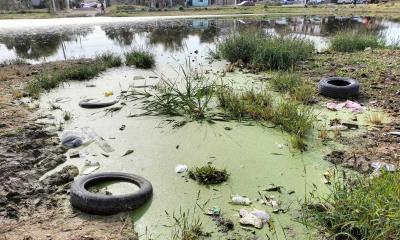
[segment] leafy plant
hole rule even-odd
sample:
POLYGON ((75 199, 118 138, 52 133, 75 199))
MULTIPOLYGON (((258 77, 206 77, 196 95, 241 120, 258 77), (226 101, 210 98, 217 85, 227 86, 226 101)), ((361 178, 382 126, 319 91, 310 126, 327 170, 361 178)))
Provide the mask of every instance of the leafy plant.
POLYGON ((207 165, 202 167, 198 167, 189 170, 188 174, 190 178, 204 184, 218 184, 227 181, 229 175, 226 170, 227 169, 220 170, 210 165, 207 165))

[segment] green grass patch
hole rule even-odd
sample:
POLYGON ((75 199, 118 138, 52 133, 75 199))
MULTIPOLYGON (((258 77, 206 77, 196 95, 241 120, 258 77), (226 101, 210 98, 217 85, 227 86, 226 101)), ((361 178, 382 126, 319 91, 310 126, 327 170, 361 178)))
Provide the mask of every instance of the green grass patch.
POLYGON ((326 197, 312 196, 313 203, 305 205, 305 223, 310 224, 326 232, 330 237, 330 239, 362 239, 366 240, 387 239, 400 239, 400 188, 398 183, 400 182, 400 172, 398 171, 393 173, 387 172, 378 177, 371 178, 365 177, 350 181, 349 180, 337 181, 332 185, 331 193, 326 197))
POLYGON ((240 60, 247 64, 251 68, 259 70, 278 69, 284 69, 282 70, 293 68, 295 64, 310 57, 314 49, 313 44, 309 41, 298 38, 263 36, 258 36, 254 34, 236 34, 229 37, 217 45, 217 49, 219 49, 221 56, 231 62, 235 62, 240 60))
POLYGON ((276 91, 283 93, 288 93, 292 99, 307 104, 314 102, 315 92, 315 88, 313 87, 314 83, 308 83, 298 74, 291 72, 279 72, 271 79, 270 83, 271 87, 276 91))
POLYGON ((132 50, 132 51, 125 53, 126 61, 126 65, 130 66, 133 65, 138 68, 147 69, 152 68, 155 64, 155 60, 154 55, 147 51, 143 50, 132 50))
POLYGON ((122 62, 121 58, 119 56, 115 56, 109 53, 108 53, 97 56, 92 62, 88 63, 80 64, 66 67, 62 69, 56 69, 51 72, 45 72, 35 77, 33 81, 29 82, 25 88, 29 95, 34 98, 38 98, 41 92, 52 89, 58 86, 62 83, 68 80, 81 80, 79 81, 90 79, 96 76, 101 72, 109 68, 113 67, 120 66, 122 62))
POLYGON ((346 31, 348 32, 342 32, 335 35, 330 41, 330 48, 335 51, 342 52, 349 52, 362 51, 369 47, 372 48, 384 48, 384 44, 382 40, 378 35, 371 33, 365 32, 367 33, 357 33, 346 31))
POLYGON ((208 165, 202 167, 198 167, 189 170, 188 175, 191 179, 195 180, 203 184, 218 184, 227 181, 229 175, 225 169, 220 170, 212 166, 208 165))

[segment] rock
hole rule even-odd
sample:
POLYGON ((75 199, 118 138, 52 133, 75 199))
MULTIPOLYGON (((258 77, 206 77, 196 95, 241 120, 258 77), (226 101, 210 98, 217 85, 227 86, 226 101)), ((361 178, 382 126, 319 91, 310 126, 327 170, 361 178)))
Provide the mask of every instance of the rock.
POLYGON ((74 180, 74 176, 75 178, 79 173, 79 171, 77 167, 72 165, 67 165, 69 166, 65 166, 61 171, 54 173, 42 181, 45 185, 53 186, 57 186, 65 184, 74 180))

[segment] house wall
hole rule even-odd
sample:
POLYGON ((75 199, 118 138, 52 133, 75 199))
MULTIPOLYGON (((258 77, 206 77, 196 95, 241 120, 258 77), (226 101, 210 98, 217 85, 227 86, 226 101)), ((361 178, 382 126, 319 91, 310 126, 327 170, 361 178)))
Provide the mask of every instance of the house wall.
POLYGON ((208 5, 208 0, 192 0, 192 6, 195 7, 207 7, 208 5))

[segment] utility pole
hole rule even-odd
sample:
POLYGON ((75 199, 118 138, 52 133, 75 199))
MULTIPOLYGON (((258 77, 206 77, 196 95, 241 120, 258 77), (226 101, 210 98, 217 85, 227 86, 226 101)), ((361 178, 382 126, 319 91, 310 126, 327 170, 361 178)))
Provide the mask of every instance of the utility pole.
POLYGON ((65 0, 66 4, 66 9, 69 10, 70 8, 69 2, 71 2, 69 0, 65 0))
POLYGON ((54 13, 56 13, 56 9, 55 0, 52 0, 53 9, 54 13))

